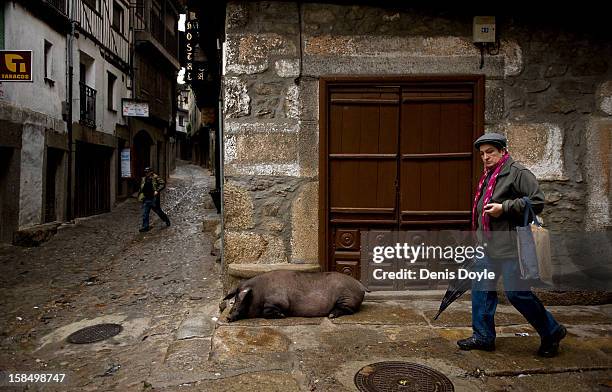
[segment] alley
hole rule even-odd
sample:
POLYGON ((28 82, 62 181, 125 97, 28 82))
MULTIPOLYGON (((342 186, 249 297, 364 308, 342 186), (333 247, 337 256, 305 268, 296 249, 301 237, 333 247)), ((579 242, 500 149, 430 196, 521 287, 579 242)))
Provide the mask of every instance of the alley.
POLYGON ((195 310, 214 314, 220 294, 218 265, 210 254, 211 240, 210 234, 202 232, 202 216, 216 216, 208 191, 215 179, 205 170, 193 165, 180 165, 168 182, 162 205, 172 220, 172 226, 168 228, 152 213, 152 231, 144 234, 138 232, 140 221, 140 204, 131 198, 123 202, 111 213, 78 220, 76 224, 64 225, 50 241, 34 248, 7 246, 0 248, 2 351, 0 355, 0 368, 26 371, 60 371, 68 374, 67 384, 57 390, 127 390, 136 383, 139 391, 155 363, 158 351, 173 341, 200 335, 205 326, 200 324, 211 318, 193 314, 195 310), (117 323, 123 325, 123 332, 112 339, 89 345, 72 345, 64 341, 67 335, 83 327, 100 323, 117 323), (113 377, 102 377, 109 369, 113 370, 113 377))

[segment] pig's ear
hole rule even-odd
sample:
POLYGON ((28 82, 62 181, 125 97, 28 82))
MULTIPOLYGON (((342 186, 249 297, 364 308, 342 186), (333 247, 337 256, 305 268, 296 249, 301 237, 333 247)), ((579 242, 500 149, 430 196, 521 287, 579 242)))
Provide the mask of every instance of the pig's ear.
POLYGON ((238 300, 240 301, 244 301, 252 292, 252 288, 250 287, 249 287, 242 289, 238 294, 238 300))
POLYGON ((223 300, 227 300, 234 297, 237 293, 238 291, 238 287, 236 287, 227 294, 223 299, 223 300))

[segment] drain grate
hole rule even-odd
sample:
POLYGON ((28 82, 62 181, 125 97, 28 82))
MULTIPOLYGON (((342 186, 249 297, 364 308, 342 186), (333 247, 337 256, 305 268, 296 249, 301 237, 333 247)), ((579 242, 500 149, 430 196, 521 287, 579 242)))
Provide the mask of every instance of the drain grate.
POLYGON ((366 392, 454 392, 454 387, 451 381, 443 374, 435 370, 425 366, 413 363, 388 361, 390 362, 380 362, 368 365, 359 370, 355 376, 354 381, 359 391, 366 392))
POLYGON ((120 333, 123 329, 121 325, 117 324, 112 324, 99 324, 87 327, 79 330, 73 333, 67 337, 67 341, 71 343, 78 344, 84 344, 96 342, 103 340, 116 335, 120 333))

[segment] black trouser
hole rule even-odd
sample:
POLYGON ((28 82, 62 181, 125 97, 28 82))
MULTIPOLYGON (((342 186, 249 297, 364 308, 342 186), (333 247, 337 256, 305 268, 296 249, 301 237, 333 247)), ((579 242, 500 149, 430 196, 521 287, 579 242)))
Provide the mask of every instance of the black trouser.
POLYGON ((162 211, 160 204, 160 197, 159 196, 152 198, 146 198, 143 200, 142 223, 142 228, 149 228, 149 218, 150 210, 152 210, 158 215, 160 219, 167 223, 169 222, 169 217, 162 211))

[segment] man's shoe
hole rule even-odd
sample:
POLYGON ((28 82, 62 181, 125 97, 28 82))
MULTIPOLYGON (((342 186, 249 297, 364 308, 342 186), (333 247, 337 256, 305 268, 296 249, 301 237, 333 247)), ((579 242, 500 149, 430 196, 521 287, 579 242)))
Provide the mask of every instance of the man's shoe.
POLYGON ((493 342, 489 343, 485 343, 476 339, 474 336, 468 338, 457 341, 457 344, 461 350, 465 350, 467 351, 471 350, 494 351, 495 349, 495 343, 493 342))
POLYGON ((538 355, 544 357, 549 358, 554 357, 558 355, 559 345, 560 341, 565 337, 567 333, 567 329, 561 324, 557 330, 551 337, 546 339, 542 339, 540 347, 538 351, 538 355))
POLYGON ((144 228, 142 228, 138 231, 141 232, 147 232, 151 229, 148 227, 144 228))
POLYGON ((169 219, 164 223, 166 223, 166 227, 168 227, 172 224, 171 223, 169 219))

